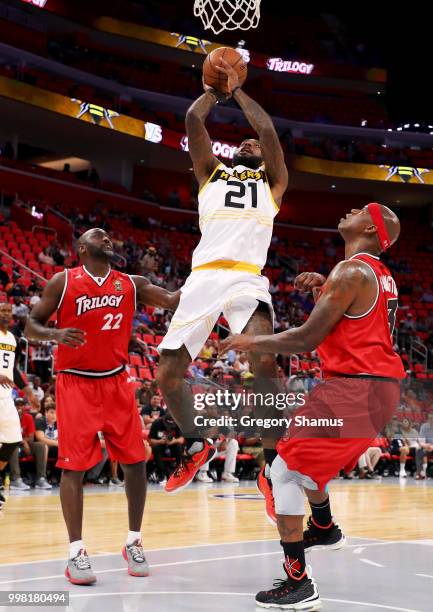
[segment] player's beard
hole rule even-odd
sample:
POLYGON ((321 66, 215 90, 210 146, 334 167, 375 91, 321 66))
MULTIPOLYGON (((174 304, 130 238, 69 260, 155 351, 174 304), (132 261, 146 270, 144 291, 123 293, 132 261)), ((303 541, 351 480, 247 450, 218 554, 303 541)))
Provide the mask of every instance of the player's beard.
POLYGON ((87 243, 87 251, 90 257, 94 259, 108 263, 112 261, 114 255, 114 251, 107 251, 100 247, 95 246, 87 243))
POLYGON ((232 162, 233 167, 237 165, 242 165, 252 169, 256 170, 263 164, 263 160, 260 156, 248 155, 240 155, 234 154, 232 162))

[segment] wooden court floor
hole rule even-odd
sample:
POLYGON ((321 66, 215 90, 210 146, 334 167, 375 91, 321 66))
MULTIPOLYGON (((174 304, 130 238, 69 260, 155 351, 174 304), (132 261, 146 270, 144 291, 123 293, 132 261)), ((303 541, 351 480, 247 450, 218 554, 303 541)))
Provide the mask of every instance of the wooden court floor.
MULTIPOLYGON (((237 486, 196 484, 175 496, 169 496, 155 485, 149 488, 143 527, 144 545, 147 550, 202 544, 274 539, 278 537, 277 531, 265 519, 263 501, 256 498, 255 483, 249 482, 237 486)), ((381 482, 334 481, 331 485, 332 512, 348 536, 374 538, 384 540, 410 540, 433 539, 433 481, 416 483, 411 479, 400 484, 397 479, 385 479, 381 482)), ((63 558, 67 553, 67 539, 58 493, 10 495, 0 520, 0 564, 48 559, 63 558)), ((127 531, 126 499, 122 488, 110 492, 107 488, 93 487, 85 489, 84 528, 83 536, 89 554, 121 551, 127 531)))

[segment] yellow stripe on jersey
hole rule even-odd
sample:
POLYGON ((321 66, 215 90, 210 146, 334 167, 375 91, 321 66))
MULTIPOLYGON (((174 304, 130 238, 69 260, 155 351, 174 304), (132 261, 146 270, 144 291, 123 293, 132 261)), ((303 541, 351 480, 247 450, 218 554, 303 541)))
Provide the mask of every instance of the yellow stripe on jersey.
POLYGON ((200 217, 199 222, 200 228, 206 223, 212 220, 249 220, 253 219, 260 225, 271 227, 273 226, 273 217, 264 215, 257 211, 249 210, 245 210, 241 212, 234 210, 222 209, 200 217))
POLYGON ((217 260, 215 261, 206 263, 192 268, 193 272, 202 270, 217 269, 222 269, 234 271, 238 272, 239 271, 249 272, 250 273, 259 275, 261 274, 261 270, 259 266, 245 262, 240 261, 226 260, 217 260))
POLYGON ((0 343, 0 350, 14 352, 16 351, 16 346, 2 343, 0 343))
POLYGON ((221 162, 215 167, 215 168, 200 189, 198 193, 198 196, 201 196, 200 195, 207 186, 211 180, 214 176, 219 167, 223 165, 221 162))

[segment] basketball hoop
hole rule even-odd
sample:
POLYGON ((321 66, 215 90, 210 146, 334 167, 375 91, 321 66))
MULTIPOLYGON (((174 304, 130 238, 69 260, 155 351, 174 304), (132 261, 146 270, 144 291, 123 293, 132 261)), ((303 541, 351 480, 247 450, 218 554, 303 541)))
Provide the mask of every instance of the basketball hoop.
POLYGON ((224 30, 246 30, 257 27, 260 19, 260 4, 261 0, 194 0, 194 15, 201 18, 205 30, 210 29, 217 35, 224 30))

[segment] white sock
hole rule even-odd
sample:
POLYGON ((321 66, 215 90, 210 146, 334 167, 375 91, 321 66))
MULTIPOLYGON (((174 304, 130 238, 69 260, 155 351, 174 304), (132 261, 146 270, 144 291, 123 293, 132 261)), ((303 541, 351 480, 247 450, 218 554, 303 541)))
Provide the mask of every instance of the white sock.
POLYGON ((137 540, 141 540, 142 539, 141 532, 129 531, 128 532, 126 543, 127 546, 132 544, 137 540))
POLYGON ((424 466, 421 471, 421 476, 424 476, 425 478, 426 474, 426 470, 425 466, 424 466))
POLYGON ((80 551, 81 549, 85 549, 84 543, 83 540, 76 540, 78 541, 71 542, 70 545, 69 557, 72 559, 76 557, 80 551))
POLYGON ((195 441, 188 450, 188 454, 192 455, 203 450, 203 442, 201 441, 195 441))
POLYGON ((405 463, 400 463, 400 473, 405 473, 405 463))

